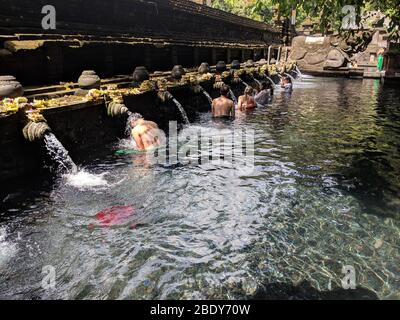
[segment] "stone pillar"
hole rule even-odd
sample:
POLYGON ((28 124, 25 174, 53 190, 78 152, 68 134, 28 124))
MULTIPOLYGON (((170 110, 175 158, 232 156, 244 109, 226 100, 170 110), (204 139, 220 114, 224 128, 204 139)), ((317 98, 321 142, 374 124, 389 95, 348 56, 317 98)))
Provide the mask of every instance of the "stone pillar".
POLYGON ((145 49, 145 66, 150 69, 152 65, 152 51, 150 46, 146 46, 145 49))
POLYGON ((214 66, 217 62, 217 52, 216 48, 212 48, 212 63, 214 66))
POLYGON ((271 56, 271 54, 272 46, 269 46, 268 49, 268 58, 267 56, 268 66, 270 64, 271 56))
POLYGON ((242 49, 242 62, 245 62, 246 58, 245 49, 242 49))
POLYGON ((282 48, 283 47, 279 47, 278 52, 277 59, 276 59, 278 63, 280 61, 282 48))
POLYGON ((113 76, 114 74, 114 66, 113 55, 113 51, 111 46, 106 46, 105 51, 105 70, 107 75, 109 76, 113 76))
POLYGON ((232 62, 232 58, 231 49, 227 49, 227 56, 226 63, 229 64, 232 62))
POLYGON ((48 45, 47 47, 46 45, 47 65, 47 76, 48 80, 50 83, 59 82, 63 77, 63 54, 61 46, 53 45, 48 45))
POLYGON ((179 64, 178 53, 178 48, 174 46, 174 48, 173 46, 171 52, 172 58, 171 56, 172 60, 172 65, 177 65, 179 64))
POLYGON ((200 64, 200 51, 199 47, 195 47, 194 50, 194 64, 195 66, 199 66, 200 64))

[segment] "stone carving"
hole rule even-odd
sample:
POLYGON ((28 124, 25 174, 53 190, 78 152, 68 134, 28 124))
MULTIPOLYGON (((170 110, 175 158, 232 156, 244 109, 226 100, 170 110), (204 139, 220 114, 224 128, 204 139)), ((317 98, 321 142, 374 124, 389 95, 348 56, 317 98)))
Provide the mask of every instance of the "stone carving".
POLYGON ((179 80, 183 77, 186 73, 184 69, 181 65, 175 65, 172 70, 171 74, 174 79, 179 80))
POLYGON ((250 59, 251 60, 249 60, 245 63, 245 67, 253 67, 254 65, 254 61, 250 59))
POLYGON ((146 68, 147 67, 141 66, 137 66, 139 67, 136 67, 134 72, 133 75, 133 80, 138 83, 145 81, 150 79, 150 77, 149 73, 146 68))
POLYGON ((15 98, 23 96, 24 92, 22 85, 17 81, 15 77, 11 76, 0 76, 0 98, 15 98))
POLYGON ((289 57, 290 60, 300 60, 304 58, 307 53, 307 50, 301 47, 296 47, 291 53, 289 57))
POLYGON ((263 58, 264 59, 260 59, 258 62, 259 67, 260 66, 267 65, 268 63, 268 61, 267 60, 263 58))
POLYGON ((82 74, 78 80, 78 85, 79 83, 80 88, 87 90, 94 89, 100 89, 101 81, 101 80, 94 70, 88 70, 87 71, 83 71, 82 74))
POLYGON ((221 73, 222 72, 226 71, 227 70, 226 63, 223 61, 219 61, 216 66, 216 71, 221 73))
POLYGON ((129 111, 129 110, 122 102, 118 101, 111 101, 107 106, 107 112, 108 116, 113 117, 115 117, 123 115, 128 113, 129 111))
POLYGON ((37 141, 43 139, 44 135, 49 132, 51 132, 50 128, 46 122, 36 122, 30 121, 23 129, 23 134, 26 140, 27 140, 31 142, 37 141))
POLYGON ((342 54, 338 49, 332 49, 328 54, 327 59, 325 62, 324 68, 325 67, 334 68, 338 68, 343 66, 345 62, 345 58, 342 54))
POLYGON ((200 66, 198 70, 199 73, 201 74, 205 74, 210 72, 211 70, 211 69, 208 63, 207 62, 203 62, 200 66))
POLYGON ((308 53, 305 58, 306 62, 311 65, 315 65, 323 63, 327 57, 327 52, 325 51, 317 51, 319 52, 312 53, 308 53))

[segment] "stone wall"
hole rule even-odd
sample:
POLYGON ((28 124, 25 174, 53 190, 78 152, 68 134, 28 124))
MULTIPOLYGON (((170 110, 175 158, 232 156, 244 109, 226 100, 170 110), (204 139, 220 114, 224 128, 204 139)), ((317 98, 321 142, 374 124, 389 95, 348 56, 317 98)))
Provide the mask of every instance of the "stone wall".
MULTIPOLYGON (((292 43, 291 52, 288 59, 296 60, 301 70, 307 72, 319 72, 328 71, 341 72, 349 74, 356 72, 365 77, 381 77, 382 75, 377 68, 377 63, 378 51, 382 48, 386 49, 387 56, 393 56, 389 47, 389 43, 386 32, 383 28, 370 31, 362 31, 346 40, 338 35, 322 36, 299 36, 294 38, 292 43)), ((391 68, 385 68, 386 71, 391 68)))
POLYGON ((25 123, 25 116, 20 113, 1 118, 0 119, 0 181, 7 181, 19 177, 29 176, 35 173, 35 171, 39 169, 42 163, 42 155, 37 143, 30 143, 25 140, 22 134, 22 130, 25 123))
POLYGON ((322 70, 325 68, 339 68, 344 66, 347 59, 346 55, 339 49, 335 47, 331 37, 298 36, 293 39, 291 51, 288 59, 296 60, 301 70, 307 71, 322 70))
POLYGON ((151 1, 123 0, 110 1, 102 0, 83 1, 79 0, 40 0, 36 1, 20 0, 0 0, 0 74, 12 74, 24 85, 34 85, 51 84, 63 81, 76 81, 82 70, 93 69, 103 78, 119 74, 130 74, 137 65, 144 65, 150 70, 168 70, 178 63, 188 67, 198 65, 204 61, 214 64, 219 60, 238 59, 242 61, 247 58, 260 58, 260 53, 270 45, 280 45, 280 32, 269 28, 265 24, 237 16, 185 0, 155 0, 151 1), (41 21, 44 16, 41 12, 42 7, 49 4, 56 6, 57 18, 57 30, 42 30, 41 21))

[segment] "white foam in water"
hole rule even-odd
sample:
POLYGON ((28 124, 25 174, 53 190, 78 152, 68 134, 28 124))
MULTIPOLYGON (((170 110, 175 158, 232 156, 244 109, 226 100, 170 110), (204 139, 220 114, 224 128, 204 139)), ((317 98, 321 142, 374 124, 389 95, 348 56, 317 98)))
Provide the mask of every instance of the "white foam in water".
POLYGON ((138 148, 133 138, 129 138, 125 139, 121 139, 118 144, 118 149, 129 149, 129 150, 133 149, 137 150, 138 148))
POLYGON ((93 174, 92 174, 84 170, 82 170, 78 172, 77 173, 65 175, 66 180, 68 185, 72 186, 81 190, 86 190, 98 187, 107 187, 109 184, 107 180, 103 177, 108 173, 97 174, 99 175, 93 174))
POLYGON ((0 266, 2 266, 8 262, 13 257, 14 257, 17 251, 17 248, 15 243, 11 243, 7 241, 6 242, 7 234, 7 230, 3 227, 4 228, 0 228, 0 266))
POLYGON ((57 162, 60 168, 64 169, 69 173, 65 175, 67 185, 72 186, 81 190, 85 190, 95 188, 108 186, 108 181, 103 177, 107 174, 105 173, 97 175, 96 174, 92 174, 84 170, 79 171, 77 166, 70 157, 68 152, 62 144, 53 133, 49 133, 45 135, 44 141, 49 154, 55 162, 57 162))

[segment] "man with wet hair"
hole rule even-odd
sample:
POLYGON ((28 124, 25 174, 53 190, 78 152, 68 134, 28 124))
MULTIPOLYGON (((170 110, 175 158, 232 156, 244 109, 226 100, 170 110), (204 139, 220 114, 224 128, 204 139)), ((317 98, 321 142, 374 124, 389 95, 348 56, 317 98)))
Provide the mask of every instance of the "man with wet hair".
POLYGON ((228 98, 230 91, 230 87, 224 84, 221 88, 220 91, 221 96, 218 98, 213 100, 212 107, 212 113, 214 118, 235 118, 235 107, 234 102, 230 99, 228 98))
POLYGON ((293 85, 292 81, 289 76, 288 78, 287 76, 283 78, 282 77, 281 84, 281 88, 283 88, 286 94, 287 93, 291 93, 293 90, 293 85))
POLYGON ((132 129, 131 135, 135 142, 139 150, 146 151, 156 148, 161 145, 163 133, 155 122, 150 121, 146 121, 139 113, 135 113, 130 115, 129 120, 130 125, 132 129))

